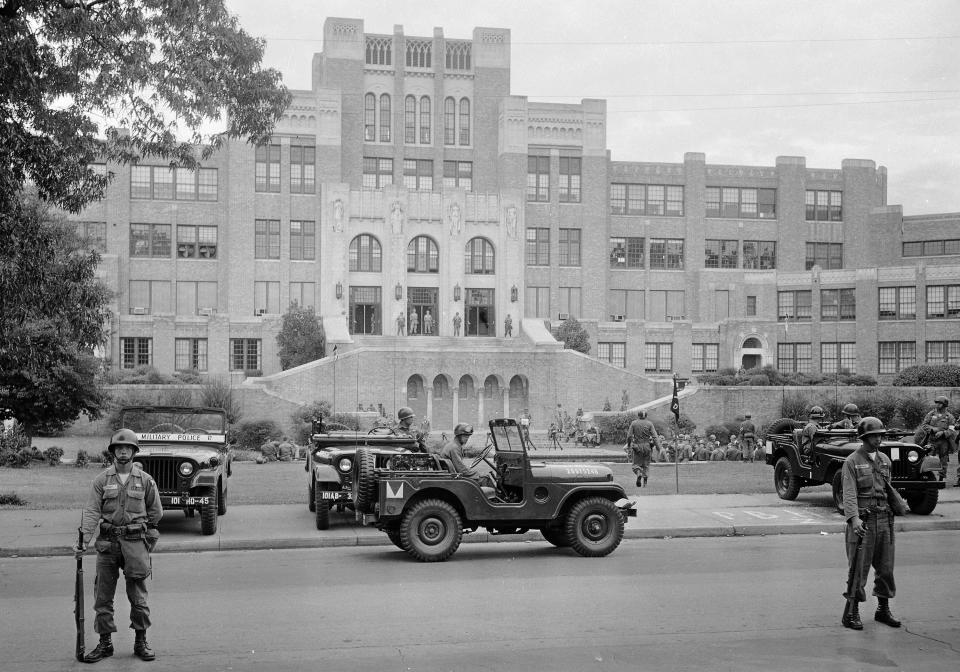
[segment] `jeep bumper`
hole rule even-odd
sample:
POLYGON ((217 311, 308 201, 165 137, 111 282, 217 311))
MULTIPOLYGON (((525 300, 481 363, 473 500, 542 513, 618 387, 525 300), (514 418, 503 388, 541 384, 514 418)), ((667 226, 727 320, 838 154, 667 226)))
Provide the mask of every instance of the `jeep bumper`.
POLYGON ((637 517, 637 512, 635 508, 636 503, 626 498, 623 498, 615 502, 615 506, 620 510, 622 515, 626 517, 637 517))

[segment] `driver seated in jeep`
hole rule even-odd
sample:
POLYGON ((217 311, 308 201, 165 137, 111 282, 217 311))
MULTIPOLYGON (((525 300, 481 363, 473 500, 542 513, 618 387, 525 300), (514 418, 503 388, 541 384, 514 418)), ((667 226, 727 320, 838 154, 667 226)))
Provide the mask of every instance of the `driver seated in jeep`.
POLYGON ((454 428, 454 438, 441 448, 439 455, 442 458, 448 460, 455 472, 462 477, 475 481, 489 498, 495 496, 495 482, 489 474, 482 474, 475 469, 476 460, 473 465, 468 465, 465 461, 466 457, 480 458, 487 452, 487 448, 467 448, 467 444, 474 431, 471 424, 461 423, 454 428))

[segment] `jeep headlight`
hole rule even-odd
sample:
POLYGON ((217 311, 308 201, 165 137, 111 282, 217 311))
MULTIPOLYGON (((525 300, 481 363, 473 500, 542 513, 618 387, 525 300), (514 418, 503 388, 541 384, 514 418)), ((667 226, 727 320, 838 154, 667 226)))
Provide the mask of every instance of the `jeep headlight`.
POLYGON ((182 462, 179 467, 179 473, 185 477, 189 477, 193 473, 194 469, 192 463, 188 462, 182 462))
POLYGON ((352 462, 350 458, 344 457, 339 460, 338 464, 338 468, 341 472, 346 473, 350 471, 352 466, 352 462))
POLYGON ((906 458, 909 463, 915 463, 919 461, 920 457, 919 453, 916 449, 912 449, 907 452, 906 458))
POLYGON ((217 467, 220 463, 220 462, 219 458, 214 456, 209 459, 209 465, 212 469, 213 468, 217 467))

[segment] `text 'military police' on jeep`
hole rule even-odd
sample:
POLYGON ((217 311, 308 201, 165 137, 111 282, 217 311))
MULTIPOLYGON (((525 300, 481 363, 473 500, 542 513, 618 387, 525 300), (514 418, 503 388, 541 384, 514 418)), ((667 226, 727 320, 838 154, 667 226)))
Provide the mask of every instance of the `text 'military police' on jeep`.
MULTIPOLYGON (((765 442, 765 462, 774 467, 774 484, 779 498, 787 500, 795 500, 803 487, 831 484, 835 507, 842 512, 842 482, 841 467, 844 461, 861 443, 853 429, 820 429, 814 434, 811 455, 804 455, 800 447, 802 423, 785 417, 773 423, 767 431, 765 442)), ((925 447, 902 441, 904 437, 912 435, 912 431, 891 429, 886 431, 879 449, 892 460, 891 483, 906 500, 911 512, 924 516, 932 513, 938 503, 939 491, 946 485, 938 480, 939 460, 925 447)))
POLYGON ((356 518, 385 532, 393 543, 417 560, 428 562, 447 560, 458 549, 463 534, 485 528, 489 534, 522 534, 532 529, 539 530, 545 539, 556 547, 569 547, 582 556, 601 557, 613 552, 622 540, 626 518, 637 514, 622 487, 614 481, 612 471, 604 465, 577 463, 566 464, 531 460, 525 440, 514 418, 490 420, 486 446, 469 467, 473 470, 486 463, 493 488, 457 472, 449 461, 437 454, 393 454, 370 447, 358 447, 352 475, 356 518))
POLYGON ((227 422, 225 410, 217 408, 193 407, 140 406, 123 408, 120 415, 121 425, 136 432, 140 449, 134 461, 156 481, 164 510, 179 509, 189 518, 200 512, 200 524, 202 535, 212 535, 217 531, 218 516, 227 512, 227 480, 232 471, 226 438, 227 422))

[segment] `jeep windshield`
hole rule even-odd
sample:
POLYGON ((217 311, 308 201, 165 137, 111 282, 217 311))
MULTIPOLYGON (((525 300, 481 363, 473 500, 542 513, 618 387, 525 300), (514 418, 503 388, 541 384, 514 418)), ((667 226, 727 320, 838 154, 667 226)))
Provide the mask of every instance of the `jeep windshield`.
POLYGON ((129 407, 121 411, 121 426, 139 433, 192 434, 204 435, 209 434, 225 434, 226 422, 225 412, 219 409, 209 408, 149 407, 129 407))
POLYGON ((490 422, 490 427, 492 436, 496 449, 500 453, 506 453, 510 452, 519 453, 523 452, 523 444, 518 425, 512 420, 507 421, 503 420, 495 420, 490 422))

